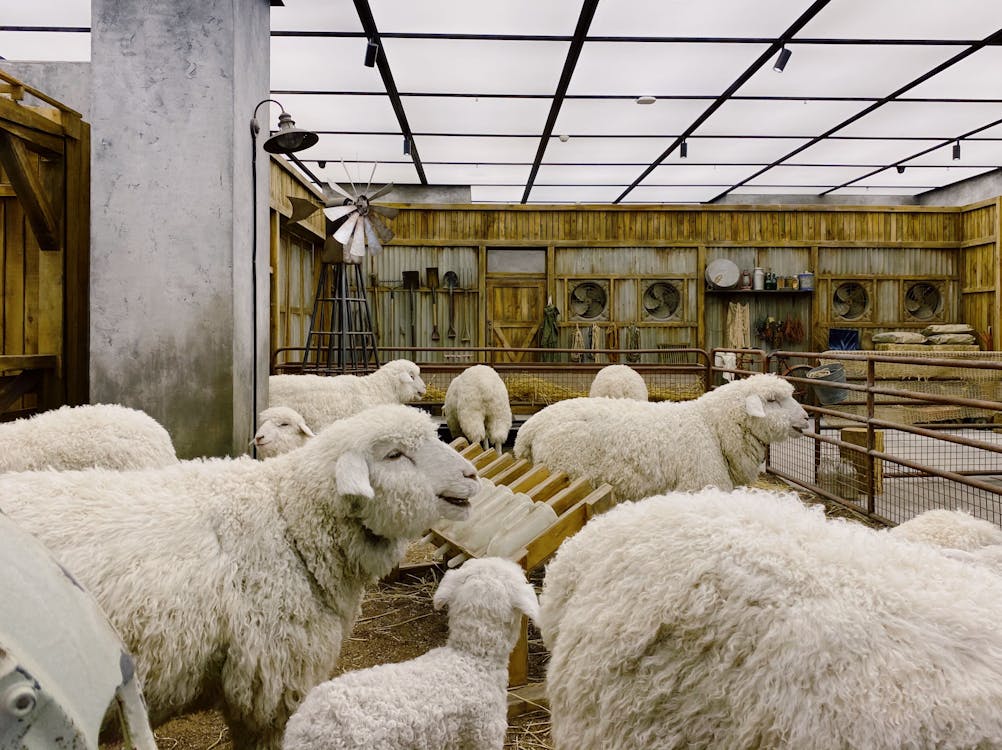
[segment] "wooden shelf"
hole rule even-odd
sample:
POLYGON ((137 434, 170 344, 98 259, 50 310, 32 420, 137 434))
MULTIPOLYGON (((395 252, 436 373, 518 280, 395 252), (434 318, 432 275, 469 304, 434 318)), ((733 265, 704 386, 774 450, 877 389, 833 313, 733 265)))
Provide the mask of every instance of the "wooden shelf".
POLYGON ((792 294, 794 295, 801 294, 808 295, 814 293, 813 289, 808 290, 785 288, 773 290, 737 289, 728 289, 706 288, 706 294, 729 295, 743 294, 760 295, 792 294))

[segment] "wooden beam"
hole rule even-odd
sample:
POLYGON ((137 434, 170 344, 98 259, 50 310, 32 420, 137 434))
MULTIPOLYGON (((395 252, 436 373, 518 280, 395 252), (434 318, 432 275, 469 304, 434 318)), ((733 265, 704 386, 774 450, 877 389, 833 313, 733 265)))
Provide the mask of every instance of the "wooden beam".
POLYGON ((61 246, 56 215, 45 193, 40 177, 32 165, 27 152, 22 142, 6 132, 0 131, 0 165, 6 173, 22 205, 42 251, 59 251, 61 246))

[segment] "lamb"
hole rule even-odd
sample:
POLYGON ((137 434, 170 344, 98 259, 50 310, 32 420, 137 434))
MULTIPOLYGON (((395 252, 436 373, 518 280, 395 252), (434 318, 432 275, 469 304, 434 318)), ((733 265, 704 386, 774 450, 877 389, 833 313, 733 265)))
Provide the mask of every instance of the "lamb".
POLYGON ((381 405, 334 424, 295 451, 263 461, 248 458, 191 460, 165 469, 116 473, 98 469, 76 472, 32 472, 0 475, 0 508, 48 545, 63 565, 95 595, 135 657, 154 725, 193 706, 220 699, 236 748, 279 748, 285 722, 310 688, 330 677, 356 618, 365 585, 387 574, 402 558, 409 543, 442 517, 464 518, 470 498, 479 488, 474 466, 438 438, 436 425, 425 412, 401 405, 381 405))
POLYGON ((366 408, 380 404, 402 404, 421 398, 426 390, 418 365, 408 360, 398 359, 384 364, 375 372, 365 376, 347 375, 330 376, 308 375, 272 375, 269 379, 269 407, 284 406, 292 408, 303 416, 308 426, 315 432, 337 420, 350 416, 366 408))
POLYGON ((518 637, 522 613, 537 619, 539 606, 534 592, 517 564, 499 557, 468 560, 461 568, 446 572, 433 600, 437 609, 448 603, 450 631, 447 644, 412 660, 348 673, 314 688, 288 723, 283 748, 291 750, 502 750, 507 726, 507 659, 518 637))
POLYGON ((1002 545, 1002 528, 986 520, 976 518, 967 512, 942 509, 934 509, 922 513, 888 530, 887 533, 901 538, 969 552, 991 545, 1002 545))
POLYGON ((464 370, 451 381, 448 387, 443 405, 443 413, 453 438, 463 435, 470 443, 481 443, 486 451, 492 444, 497 452, 501 453, 512 425, 513 419, 506 386, 495 370, 487 365, 474 365, 464 370))
POLYGON ((541 599, 541 633, 551 655, 547 678, 555 744, 560 749, 630 748, 636 750, 683 748, 869 749, 1002 747, 1002 576, 952 559, 933 546, 911 543, 851 521, 827 520, 818 506, 808 508, 792 494, 709 488, 695 494, 673 493, 615 507, 564 543, 547 569, 541 599))
POLYGON ((597 483, 610 483, 618 501, 637 499, 673 490, 698 490, 710 484, 727 490, 755 481, 768 445, 796 436, 808 427, 808 415, 792 396, 793 386, 774 374, 758 374, 720 386, 692 401, 651 403, 609 398, 579 398, 556 402, 530 417, 519 430, 514 445, 514 456, 597 483))
POLYGON ((260 413, 258 429, 252 441, 259 459, 263 459, 282 454, 299 447, 316 436, 299 413, 290 407, 278 406, 266 409, 260 413))
POLYGON ((66 406, 0 425, 0 472, 28 471, 49 468, 60 470, 71 470, 99 467, 120 470, 163 467, 179 462, 169 433, 154 419, 142 411, 114 404, 94 405, 66 406))
POLYGON ((642 376, 628 365, 607 365, 599 371, 593 380, 589 393, 589 398, 604 397, 626 399, 633 399, 639 401, 648 401, 648 392, 646 384, 642 376))

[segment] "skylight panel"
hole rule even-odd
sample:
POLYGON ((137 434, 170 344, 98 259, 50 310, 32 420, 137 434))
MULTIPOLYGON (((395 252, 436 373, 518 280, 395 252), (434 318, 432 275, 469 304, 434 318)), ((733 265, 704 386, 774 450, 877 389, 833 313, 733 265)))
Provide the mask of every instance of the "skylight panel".
POLYGON ((464 133, 490 135, 538 135, 545 123, 550 104, 548 99, 459 98, 442 97, 406 97, 404 103, 411 129, 416 133, 464 133))
POLYGON ((412 164, 411 157, 402 153, 403 136, 395 135, 335 135, 321 134, 318 144, 299 155, 300 158, 323 159, 339 166, 338 160, 343 159, 347 161, 380 162, 377 172, 377 176, 383 173, 384 165, 389 169, 389 163, 399 161, 412 164))
MULTIPOLYGON (((366 160, 346 162, 343 168, 339 161, 335 162, 328 161, 326 167, 320 168, 314 164, 307 164, 311 171, 323 180, 347 185, 348 176, 358 186, 364 188, 369 179, 375 160, 366 160)), ((381 162, 377 164, 373 180, 373 185, 381 185, 391 182, 395 184, 416 184, 420 182, 413 162, 405 163, 389 163, 381 162)))
POLYGON ((839 131, 838 135, 848 135, 874 137, 889 136, 911 136, 934 139, 952 138, 999 119, 1002 114, 1002 105, 986 103, 953 103, 948 105, 932 102, 907 102, 891 101, 839 131))
POLYGON ((0 56, 11 62, 24 61, 45 61, 78 62, 89 61, 91 45, 90 34, 79 32, 0 32, 0 56))
POLYGON ((539 167, 535 180, 536 184, 566 184, 627 185, 633 181, 646 165, 566 165, 544 164, 539 167))
POLYGON ((730 194, 745 195, 818 195, 822 190, 812 186, 766 186, 762 185, 750 186, 746 185, 732 189, 730 194))
POLYGON ((835 0, 822 9, 797 35, 801 38, 905 39, 981 39, 1002 27, 1002 3, 979 0, 893 0, 835 0))
MULTIPOLYGON (((809 141, 805 138, 738 138, 693 136, 688 139, 689 157, 695 161, 714 161, 721 163, 769 164, 809 141)), ((677 148, 667 161, 680 160, 677 148)))
POLYGON ((622 203, 697 203, 709 201, 723 190, 719 187, 679 186, 637 186, 623 199, 622 203))
POLYGON ((271 30, 301 30, 357 32, 363 30, 353 3, 341 2, 332 2, 328 0, 291 0, 284 5, 271 8, 271 30))
POLYGON ((469 34, 501 34, 572 35, 581 10, 581 0, 506 0, 500 2, 456 0, 370 0, 370 6, 377 26, 382 33, 399 32, 469 34))
POLYGON ((91 24, 90 0, 6 0, 3 4, 3 24, 17 26, 44 26, 85 27, 91 24))
POLYGON ((961 144, 960 160, 953 160, 953 149, 955 141, 948 142, 928 153, 906 162, 909 166, 914 165, 950 167, 982 166, 995 168, 1002 167, 1002 141, 996 140, 984 140, 962 139, 961 144))
POLYGON ((808 0, 715 0, 711 2, 694 3, 689 0, 616 0, 616 2, 600 2, 589 30, 590 35, 626 36, 633 35, 672 36, 776 37, 792 24, 812 3, 808 0))
POLYGON ((367 42, 364 38, 321 38, 271 37, 271 89, 284 90, 376 91, 384 92, 385 88, 377 68, 362 65, 367 42))
MULTIPOLYGON (((649 105, 640 105, 631 99, 564 99, 553 132, 574 135, 659 135, 669 139, 680 133, 708 107, 711 102, 704 100, 662 100, 649 105)), ((545 122, 545 115, 539 127, 545 122)))
POLYGON ((729 166, 709 164, 691 164, 675 162, 663 164, 657 167, 642 181, 641 185, 716 185, 729 186, 755 173, 761 167, 753 166, 729 166))
POLYGON ((853 101, 778 101, 732 100, 725 103, 702 124, 697 131, 698 135, 766 135, 813 137, 821 134, 837 123, 862 110, 867 104, 853 101))
MULTIPOLYGON (((283 94, 276 98, 292 116, 298 127, 309 130, 368 131, 375 132, 400 129, 387 96, 283 94)), ((273 122, 277 122, 278 110, 273 106, 273 122)))
POLYGON ((939 142, 935 140, 908 140, 831 138, 820 141, 797 154, 786 164, 852 164, 882 166, 894 163, 930 147, 936 146, 939 142))
POLYGON ((941 187, 981 174, 990 170, 983 168, 951 167, 939 168, 914 166, 907 166, 905 172, 900 174, 894 169, 885 170, 854 183, 862 187, 882 185, 899 186, 918 186, 941 187))
POLYGON ((471 186, 471 200, 475 203, 487 202, 488 203, 520 203, 524 191, 524 187, 511 186, 471 186))
POLYGON ((985 47, 908 91, 905 97, 952 98, 981 98, 1002 99, 1002 78, 997 74, 1002 68, 1002 47, 985 47))
POLYGON ((560 141, 559 136, 555 135, 550 138, 544 156, 544 163, 630 163, 645 167, 655 160, 672 141, 667 136, 623 138, 607 138, 572 136, 566 141, 560 141))
POLYGON ((478 161, 532 163, 538 146, 538 138, 426 136, 416 136, 415 140, 422 160, 447 162, 456 161, 478 161))
POLYGON ((780 165, 772 168, 750 181, 748 185, 782 185, 827 186, 839 185, 868 173, 873 168, 863 167, 801 167, 780 165))
POLYGON ((531 190, 529 202, 538 203, 611 203, 625 189, 625 185, 619 186, 543 186, 535 185, 531 190))
POLYGON ((855 185, 831 191, 828 195, 837 196, 865 196, 869 203, 879 199, 882 196, 910 196, 917 195, 931 189, 935 186, 919 186, 897 187, 890 186, 868 187, 862 187, 855 185))
POLYGON ((530 165, 470 164, 453 165, 449 164, 433 164, 425 163, 424 168, 427 179, 430 184, 451 184, 476 185, 492 184, 503 185, 516 185, 523 188, 529 176, 530 165))

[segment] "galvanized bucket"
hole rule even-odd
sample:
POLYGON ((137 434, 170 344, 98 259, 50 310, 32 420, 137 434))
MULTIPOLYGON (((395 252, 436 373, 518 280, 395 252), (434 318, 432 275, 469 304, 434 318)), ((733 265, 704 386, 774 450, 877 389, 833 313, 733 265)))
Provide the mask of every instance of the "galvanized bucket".
MULTIPOLYGON (((826 381, 836 383, 846 383, 844 368, 842 364, 837 362, 819 366, 811 369, 805 374, 806 378, 819 381, 826 381)), ((845 400, 850 393, 846 388, 826 387, 815 383, 812 387, 819 402, 824 405, 836 404, 845 400)))

